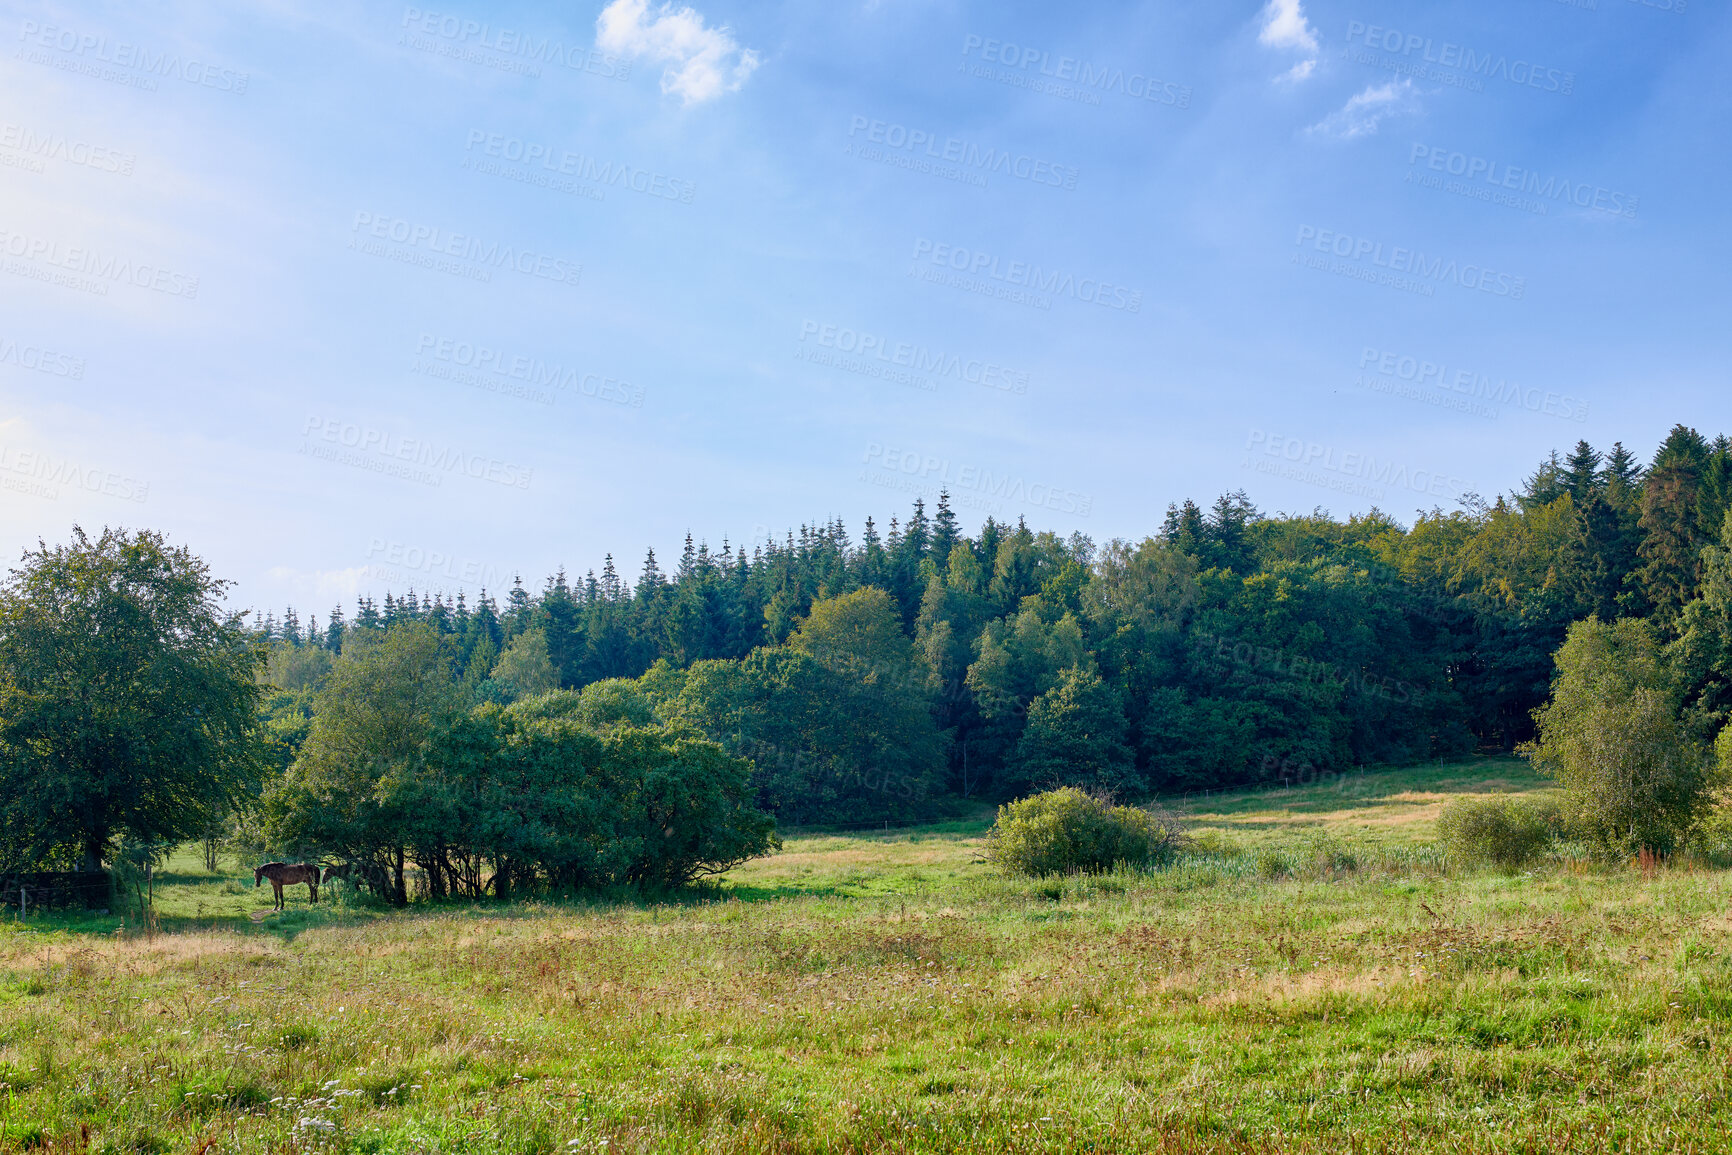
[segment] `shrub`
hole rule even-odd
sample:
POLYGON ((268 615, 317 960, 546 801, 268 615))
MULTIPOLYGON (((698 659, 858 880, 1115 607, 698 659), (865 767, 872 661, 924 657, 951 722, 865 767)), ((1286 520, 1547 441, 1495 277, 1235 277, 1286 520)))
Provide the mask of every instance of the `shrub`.
POLYGON ((1644 849, 1665 855, 1687 839, 1694 825, 1711 810, 1717 777, 1710 753, 1691 735, 1680 714, 1685 687, 1656 630, 1644 619, 1622 619, 1609 624, 1592 617, 1572 625, 1554 658, 1557 669, 1551 701, 1534 712, 1538 740, 1527 747, 1536 768, 1556 778, 1564 787, 1576 826, 1583 838, 1609 857, 1625 857, 1644 849))
POLYGON ((1460 799, 1447 806, 1438 820, 1439 837, 1451 859, 1465 863, 1489 864, 1504 869, 1518 869, 1544 854, 1554 836, 1562 833, 1565 825, 1561 811, 1553 802, 1491 798, 1487 799, 1460 799))
POLYGON ((988 839, 989 857, 1004 873, 1031 876, 1105 872, 1119 866, 1143 867, 1166 861, 1178 847, 1180 835, 1176 825, 1141 809, 1112 805, 1109 800, 1070 786, 1003 805, 988 839))
POLYGON ((1322 876, 1358 870, 1358 858, 1350 849, 1333 836, 1322 832, 1314 832, 1302 842, 1300 861, 1322 876))
POLYGON ((1273 881, 1285 878, 1292 874, 1295 867, 1293 860, 1286 854, 1278 850, 1264 849, 1257 853, 1255 863, 1258 876, 1264 880, 1273 881))

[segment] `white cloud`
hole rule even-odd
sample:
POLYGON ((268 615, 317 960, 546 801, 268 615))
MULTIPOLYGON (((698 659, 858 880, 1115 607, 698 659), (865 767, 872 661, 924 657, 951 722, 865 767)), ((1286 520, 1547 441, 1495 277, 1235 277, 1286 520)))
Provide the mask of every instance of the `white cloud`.
POLYGON ((1299 81, 1309 77, 1315 68, 1319 51, 1319 43, 1315 31, 1309 24, 1302 10, 1301 0, 1269 0, 1261 14, 1263 23, 1258 36, 1259 43, 1272 48, 1296 50, 1304 54, 1304 58, 1280 78, 1286 80, 1299 81))
POLYGON ((652 14, 647 0, 612 0, 597 19, 597 45, 604 50, 623 56, 644 56, 667 63, 660 83, 664 94, 678 94, 686 105, 701 103, 738 90, 760 63, 756 51, 741 48, 728 26, 708 27, 701 14, 689 7, 675 8, 666 2, 652 14))
POLYGON ((1404 78, 1378 86, 1369 87, 1349 98, 1342 108, 1309 128, 1306 132, 1341 139, 1350 139, 1375 134, 1381 122, 1389 117, 1415 111, 1418 106, 1418 94, 1409 79, 1404 78))

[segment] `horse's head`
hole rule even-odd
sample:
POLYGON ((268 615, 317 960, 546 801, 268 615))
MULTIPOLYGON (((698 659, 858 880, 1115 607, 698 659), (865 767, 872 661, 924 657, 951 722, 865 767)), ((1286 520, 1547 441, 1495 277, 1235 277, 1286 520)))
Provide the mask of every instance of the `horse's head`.
POLYGON ((264 869, 262 866, 255 869, 255 888, 257 888, 261 885, 264 874, 264 869))

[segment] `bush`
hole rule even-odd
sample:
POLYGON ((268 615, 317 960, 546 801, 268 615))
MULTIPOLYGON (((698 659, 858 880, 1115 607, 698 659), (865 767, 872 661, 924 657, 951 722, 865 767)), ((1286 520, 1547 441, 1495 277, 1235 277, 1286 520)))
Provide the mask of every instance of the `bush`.
POLYGON ((1572 625, 1554 658, 1557 669, 1551 701, 1534 713, 1538 739, 1527 747, 1536 768, 1556 778, 1564 787, 1578 833, 1607 857, 1626 857, 1644 850, 1665 855, 1687 840, 1694 825, 1711 810, 1718 776, 1710 753, 1693 737, 1681 714, 1686 689, 1656 629, 1645 619, 1622 619, 1608 624, 1592 617, 1572 625))
POLYGON ((1522 868, 1545 852, 1554 836, 1562 835, 1565 825, 1562 812, 1553 802, 1491 798, 1457 800, 1446 807, 1438 821, 1438 834, 1450 859, 1464 863, 1486 864, 1509 870, 1522 868))
POLYGON ((1105 872, 1119 866, 1141 867, 1166 862, 1177 848, 1181 836, 1175 824, 1139 809, 1114 805, 1107 799, 1070 786, 1003 805, 998 811, 998 820, 988 836, 988 857, 1006 874, 1033 876, 1105 872))

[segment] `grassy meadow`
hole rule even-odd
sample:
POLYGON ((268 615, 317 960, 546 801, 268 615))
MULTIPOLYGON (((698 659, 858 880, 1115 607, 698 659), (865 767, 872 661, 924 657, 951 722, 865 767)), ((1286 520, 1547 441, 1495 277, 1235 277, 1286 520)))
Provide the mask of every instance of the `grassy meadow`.
POLYGON ((680 901, 377 907, 340 892, 310 907, 300 886, 279 915, 246 871, 210 876, 190 848, 158 877, 159 934, 136 935, 112 916, 53 914, 0 922, 0 1151, 212 1152, 1063 1151, 1708 1151, 1732 1148, 1727 1034, 1732 1022, 1732 923, 1724 874, 1685 860, 1648 872, 1563 858, 1518 875, 1452 868, 1431 842, 1438 809, 1452 795, 1544 790, 1522 760, 1485 760, 1348 777, 1303 789, 1175 802, 1198 847, 1163 871, 1060 880, 1005 880, 979 860, 991 814, 924 830, 790 835, 783 849, 680 901))

